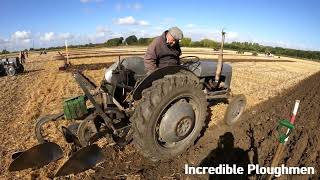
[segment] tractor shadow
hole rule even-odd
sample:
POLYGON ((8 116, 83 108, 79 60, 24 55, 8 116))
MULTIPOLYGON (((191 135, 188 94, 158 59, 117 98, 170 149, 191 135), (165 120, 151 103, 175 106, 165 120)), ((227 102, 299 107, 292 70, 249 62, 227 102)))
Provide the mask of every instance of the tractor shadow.
MULTIPOLYGON (((20 74, 23 74, 21 75, 26 74, 36 72, 42 71, 46 69, 35 69, 33 70, 26 70, 20 74)), ((19 75, 19 74, 18 73, 18 75, 19 75)))
MULTIPOLYGON (((27 75, 27 74, 41 71, 46 70, 44 69, 37 69, 33 70, 26 70, 20 73, 18 73, 15 75, 13 76, 18 76, 27 75)), ((0 77, 3 77, 8 76, 6 74, 2 72, 1 74, 0 72, 0 77)))
MULTIPOLYGON (((209 179, 223 179, 228 180, 247 179, 249 178, 248 169, 248 164, 258 164, 258 149, 255 145, 254 134, 254 129, 250 127, 247 131, 247 135, 250 140, 250 146, 248 150, 240 149, 242 148, 235 147, 235 139, 234 135, 230 132, 225 133, 219 137, 218 142, 216 148, 211 151, 208 156, 203 159, 199 165, 199 167, 215 167, 215 169, 218 167, 227 167, 227 166, 231 168, 235 165, 237 168, 242 167, 244 172, 241 174, 230 173, 218 174, 209 174, 209 179), (249 153, 251 155, 251 159, 250 157, 249 153)), ((254 175, 256 173, 252 172, 250 173, 254 175)), ((223 168, 226 169, 228 168, 223 168)))

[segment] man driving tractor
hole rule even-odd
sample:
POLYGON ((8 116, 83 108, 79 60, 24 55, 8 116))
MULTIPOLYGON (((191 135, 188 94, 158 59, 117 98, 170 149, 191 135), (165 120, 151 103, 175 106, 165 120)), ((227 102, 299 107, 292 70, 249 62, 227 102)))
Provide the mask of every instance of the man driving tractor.
POLYGON ((179 65, 180 61, 179 56, 181 55, 181 51, 180 47, 179 42, 183 37, 183 32, 177 27, 173 27, 163 32, 161 36, 156 37, 148 47, 146 53, 144 57, 144 64, 147 72, 150 73, 158 68, 160 68, 172 65, 179 65))

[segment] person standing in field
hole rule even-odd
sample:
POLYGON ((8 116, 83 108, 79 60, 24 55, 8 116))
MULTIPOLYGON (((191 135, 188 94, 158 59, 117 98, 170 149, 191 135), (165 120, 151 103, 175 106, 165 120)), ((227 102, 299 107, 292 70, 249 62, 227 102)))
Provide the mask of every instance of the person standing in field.
POLYGON ((173 27, 168 30, 164 31, 161 36, 156 37, 151 43, 148 47, 146 52, 144 56, 144 61, 145 69, 148 73, 148 74, 159 68, 160 68, 172 65, 180 65, 180 60, 179 56, 181 55, 181 49, 179 43, 179 42, 183 37, 183 32, 177 27, 173 27))
POLYGON ((20 52, 19 56, 21 64, 25 63, 25 55, 24 51, 20 51, 20 52))
POLYGON ((25 51, 25 58, 28 59, 28 51, 25 51))

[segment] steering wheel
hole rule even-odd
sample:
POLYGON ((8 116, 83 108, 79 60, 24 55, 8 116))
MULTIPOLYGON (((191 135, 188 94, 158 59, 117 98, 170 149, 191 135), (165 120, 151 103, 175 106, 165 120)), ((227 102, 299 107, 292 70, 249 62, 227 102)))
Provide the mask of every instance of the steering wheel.
POLYGON ((185 57, 181 57, 180 60, 182 66, 186 66, 187 67, 192 71, 194 71, 200 64, 200 58, 197 56, 183 56, 185 57))
POLYGON ((185 57, 181 57, 180 60, 183 64, 194 63, 201 61, 199 60, 201 59, 197 56, 183 56, 185 57))

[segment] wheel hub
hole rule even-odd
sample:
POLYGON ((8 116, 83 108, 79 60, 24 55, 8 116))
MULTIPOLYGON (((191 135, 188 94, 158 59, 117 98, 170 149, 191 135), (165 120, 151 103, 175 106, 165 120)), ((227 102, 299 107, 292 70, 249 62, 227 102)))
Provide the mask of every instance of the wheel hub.
POLYGON ((186 117, 184 118, 180 121, 178 122, 177 127, 177 131, 176 129, 177 135, 177 136, 182 137, 183 137, 189 132, 191 127, 192 127, 192 123, 193 121, 190 117, 186 117))
POLYGON ((232 114, 234 118, 235 118, 240 115, 243 109, 243 105, 244 105, 243 101, 241 101, 237 102, 238 103, 234 106, 236 107, 232 114))
POLYGON ((195 123, 195 114, 192 105, 188 103, 184 100, 180 100, 169 108, 161 120, 159 128, 159 137, 161 141, 164 141, 170 143, 177 142, 183 139, 189 135, 192 131, 194 127, 195 123))
POLYGON ((14 67, 9 67, 7 71, 7 72, 9 76, 13 76, 15 74, 15 70, 14 67))

